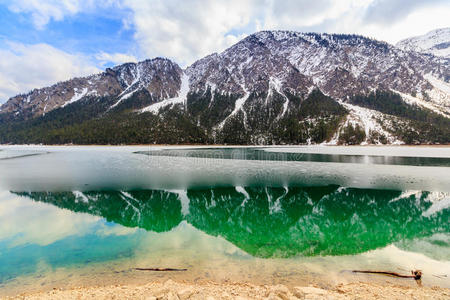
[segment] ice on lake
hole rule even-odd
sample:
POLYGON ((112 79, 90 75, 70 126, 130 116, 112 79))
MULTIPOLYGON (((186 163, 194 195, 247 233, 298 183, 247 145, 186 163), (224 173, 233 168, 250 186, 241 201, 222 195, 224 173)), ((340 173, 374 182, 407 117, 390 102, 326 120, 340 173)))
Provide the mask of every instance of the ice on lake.
POLYGON ((181 189, 217 186, 271 186, 278 187, 301 186, 323 186, 331 184, 348 187, 405 190, 418 190, 450 192, 450 148, 416 147, 293 147, 279 148, 256 148, 258 154, 265 153, 264 159, 247 159, 248 153, 255 153, 255 148, 244 148, 166 147, 64 147, 14 146, 1 148, 17 158, 0 159, 0 189, 29 191, 58 190, 138 189, 181 189))

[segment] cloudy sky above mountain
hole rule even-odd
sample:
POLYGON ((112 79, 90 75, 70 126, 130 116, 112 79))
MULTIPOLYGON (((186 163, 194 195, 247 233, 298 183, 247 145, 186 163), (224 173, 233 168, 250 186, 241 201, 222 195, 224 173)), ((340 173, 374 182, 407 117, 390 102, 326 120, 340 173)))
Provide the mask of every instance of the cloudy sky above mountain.
POLYGON ((106 67, 126 62, 161 56, 168 57, 185 66, 208 54, 221 51, 249 34, 261 30, 281 29, 333 33, 356 33, 393 43, 407 37, 424 34, 433 29, 449 26, 450 4, 448 0, 307 0, 235 0, 221 1, 199 0, 107 0, 103 1, 85 0, 0 0, 0 103, 6 101, 8 97, 59 81, 100 71, 106 67))

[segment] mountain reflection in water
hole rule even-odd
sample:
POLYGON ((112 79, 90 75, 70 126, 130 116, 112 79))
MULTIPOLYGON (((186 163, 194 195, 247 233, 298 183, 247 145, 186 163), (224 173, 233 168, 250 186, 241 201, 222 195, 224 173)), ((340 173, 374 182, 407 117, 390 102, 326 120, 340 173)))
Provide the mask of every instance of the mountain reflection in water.
POLYGON ((131 227, 137 227, 156 232, 166 232, 176 227, 184 220, 199 230, 213 236, 221 236, 252 256, 264 258, 279 257, 356 254, 386 246, 395 242, 427 237, 437 233, 450 233, 449 212, 448 206, 438 210, 433 202, 439 194, 427 192, 406 193, 384 190, 345 188, 334 186, 323 187, 279 188, 261 187, 213 188, 209 189, 180 191, 146 190, 133 191, 71 192, 24 192, 15 194, 28 197, 36 201, 49 203, 61 208, 103 217, 108 221, 131 227))

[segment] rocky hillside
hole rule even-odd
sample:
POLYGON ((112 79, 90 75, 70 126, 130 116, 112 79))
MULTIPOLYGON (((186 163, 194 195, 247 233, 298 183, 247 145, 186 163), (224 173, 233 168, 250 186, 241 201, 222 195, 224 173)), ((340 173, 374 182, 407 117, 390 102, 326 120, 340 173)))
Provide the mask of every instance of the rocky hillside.
POLYGON ((160 58, 156 58, 151 60, 147 60, 137 63, 128 63, 112 68, 105 69, 105 72, 87 77, 77 78, 67 81, 58 83, 50 87, 40 89, 36 89, 26 94, 17 95, 8 100, 1 108, 1 113, 14 113, 15 116, 26 119, 40 116, 53 110, 68 105, 84 98, 91 98, 114 97, 118 101, 113 105, 117 105, 138 91, 146 90, 150 95, 154 103, 168 97, 172 97, 176 95, 180 87, 182 70, 178 65, 167 59, 160 58))
POLYGON ((448 58, 404 50, 386 43, 355 35, 303 33, 288 31, 263 31, 249 36, 221 53, 215 53, 199 60, 183 70, 176 63, 160 58, 121 65, 86 78, 77 78, 9 99, 0 109, 0 143, 229 143, 236 144, 335 143, 351 144, 368 143, 448 143, 450 139, 450 62, 448 58))
POLYGON ((450 28, 443 28, 441 29, 433 30, 424 35, 408 38, 397 43, 396 46, 401 49, 408 51, 412 51, 431 54, 437 56, 446 58, 450 58, 450 28))
POLYGON ((188 68, 187 72, 192 75, 191 83, 195 89, 200 89, 206 85, 216 87, 221 91, 238 92, 267 90, 267 82, 271 81, 281 83, 281 88, 296 92, 303 92, 313 85, 331 96, 340 98, 369 91, 376 88, 391 89, 406 93, 420 92, 431 88, 430 84, 424 76, 428 74, 438 79, 444 79, 450 75, 448 63, 443 64, 440 59, 403 51, 386 43, 354 35, 336 35, 282 31, 263 31, 250 36, 220 54, 214 54, 198 61, 188 68))

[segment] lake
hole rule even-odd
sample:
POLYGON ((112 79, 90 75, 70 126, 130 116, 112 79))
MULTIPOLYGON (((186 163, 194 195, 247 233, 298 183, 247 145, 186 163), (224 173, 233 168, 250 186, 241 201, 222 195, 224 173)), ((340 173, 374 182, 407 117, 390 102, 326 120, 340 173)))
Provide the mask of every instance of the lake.
POLYGON ((366 281, 383 283, 389 281, 406 285, 415 285, 414 280, 354 273, 350 270, 383 270, 407 274, 412 269, 423 270, 423 284, 450 287, 450 148, 393 146, 367 147, 165 147, 133 146, 119 147, 93 146, 0 146, 0 296, 26 291, 48 290, 54 287, 124 283, 142 283, 170 278, 195 282, 204 280, 249 282, 261 284, 314 285, 326 287, 341 282, 366 281), (134 268, 186 268, 184 272, 153 272, 139 271, 134 268))

